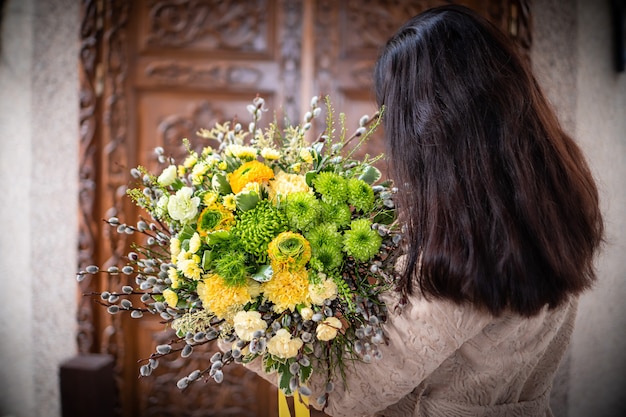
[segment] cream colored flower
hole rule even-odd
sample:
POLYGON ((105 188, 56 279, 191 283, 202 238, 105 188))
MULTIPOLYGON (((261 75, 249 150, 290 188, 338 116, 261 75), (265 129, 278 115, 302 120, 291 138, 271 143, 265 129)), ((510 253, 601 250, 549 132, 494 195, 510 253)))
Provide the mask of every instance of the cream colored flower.
POLYGON ((196 253, 200 248, 202 242, 201 241, 200 235, 196 232, 191 238, 189 242, 189 252, 194 253, 196 253))
POLYGON ((172 290, 168 288, 163 291, 163 296, 165 300, 165 301, 170 307, 174 307, 175 308, 178 302, 178 297, 176 293, 172 290))
POLYGON ((328 341, 333 339, 337 336, 337 332, 341 329, 342 325, 341 321, 335 317, 329 317, 324 320, 317 326, 316 333, 317 339, 323 341, 328 341))
POLYGON ((171 282, 170 287, 176 289, 180 287, 180 279, 178 274, 178 270, 176 268, 170 267, 168 271, 168 276, 171 282))
POLYGON ((180 240, 176 237, 172 237, 170 240, 170 252, 172 261, 175 265, 177 259, 180 254, 181 250, 181 245, 180 240))
POLYGON ((281 329, 267 342, 267 348, 269 353, 279 358, 288 359, 296 356, 303 345, 301 338, 292 338, 290 333, 285 329, 281 329))
POLYGON ((174 165, 170 165, 164 169, 157 179, 157 183, 162 186, 166 187, 174 183, 177 177, 177 167, 174 165))
POLYGON ((188 259, 180 259, 179 255, 178 265, 177 263, 179 269, 185 277, 195 280, 199 280, 203 271, 199 265, 200 261, 200 257, 194 254, 188 259))
POLYGON ((300 310, 300 314, 304 321, 305 320, 311 320, 314 314, 314 312, 311 308, 307 307, 305 307, 300 310))
POLYGON ((309 284, 309 298, 312 304, 319 305, 323 305, 326 299, 334 300, 337 295, 337 285, 331 279, 327 279, 317 284, 309 284))
POLYGON ((175 220, 186 222, 193 220, 196 216, 198 212, 198 207, 200 203, 200 197, 193 197, 193 190, 189 187, 184 187, 177 191, 175 195, 170 196, 167 207, 169 215, 175 220))
POLYGON ((202 184, 205 178, 205 174, 209 171, 209 166, 205 163, 204 162, 200 162, 195 165, 192 170, 191 175, 192 184, 197 185, 198 185, 202 184))
POLYGON ((279 196, 284 197, 291 193, 300 192, 310 192, 311 190, 307 184, 304 176, 295 174, 290 174, 280 170, 275 176, 273 180, 269 184, 269 199, 272 200, 279 196))
POLYGON ((261 314, 257 311, 241 311, 234 315, 234 330, 241 340, 247 341, 251 341, 255 332, 260 331, 265 331, 267 328, 267 323, 261 318, 261 314))

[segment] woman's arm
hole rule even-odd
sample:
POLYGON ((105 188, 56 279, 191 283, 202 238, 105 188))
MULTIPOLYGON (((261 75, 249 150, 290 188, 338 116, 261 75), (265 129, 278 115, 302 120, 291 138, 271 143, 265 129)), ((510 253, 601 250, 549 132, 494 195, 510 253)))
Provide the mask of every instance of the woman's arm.
MULTIPOLYGON (((330 394, 324 411, 331 416, 342 416, 351 417, 371 415, 397 402, 410 393, 447 358, 451 355, 467 340, 479 333, 492 319, 490 315, 479 312, 467 305, 458 305, 445 301, 427 301, 413 297, 400 313, 393 313, 394 301, 387 298, 386 302, 390 307, 390 316, 385 326, 385 333, 388 338, 388 344, 380 347, 383 357, 370 363, 352 362, 346 366, 346 380, 344 384, 339 374, 334 382, 335 388, 330 394)), ((323 394, 326 380, 325 375, 314 373, 308 385, 312 392, 310 403, 316 407, 316 398, 323 394)), ((260 360, 255 360, 246 366, 276 386, 277 374, 266 375, 262 370, 260 360)))

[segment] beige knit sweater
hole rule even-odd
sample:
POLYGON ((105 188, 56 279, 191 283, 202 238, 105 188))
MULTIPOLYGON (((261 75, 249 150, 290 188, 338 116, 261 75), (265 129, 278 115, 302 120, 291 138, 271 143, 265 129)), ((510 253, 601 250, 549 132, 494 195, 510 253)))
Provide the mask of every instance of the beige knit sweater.
MULTIPOLYGON (((346 384, 337 381, 324 411, 331 416, 359 417, 364 416, 404 417, 485 416, 551 416, 549 405, 549 394, 554 375, 570 340, 577 308, 577 299, 553 311, 546 308, 534 318, 524 318, 512 313, 494 317, 467 305, 457 305, 443 301, 428 301, 414 296, 400 312, 392 311, 385 328, 390 343, 382 348, 383 358, 367 364, 358 362, 348 367, 346 384)), ((322 392, 323 380, 314 376, 309 384, 313 392, 311 403, 315 406, 315 398, 322 392)), ((250 367, 276 385, 276 375, 263 375, 254 362, 250 367)), ((389 296, 386 301, 389 306, 397 305, 396 300, 389 296)))

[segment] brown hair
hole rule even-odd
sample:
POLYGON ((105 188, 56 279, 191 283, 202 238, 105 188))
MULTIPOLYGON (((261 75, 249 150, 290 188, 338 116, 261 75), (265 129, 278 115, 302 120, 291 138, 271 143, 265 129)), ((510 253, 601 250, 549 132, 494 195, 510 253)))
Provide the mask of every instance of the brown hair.
POLYGON ((489 22, 467 8, 446 6, 429 10, 408 21, 386 44, 374 69, 377 100, 385 109, 383 120, 393 176, 400 189, 398 207, 407 229, 408 267, 400 281, 400 289, 412 294, 415 280, 424 295, 461 302, 470 301, 496 315, 508 309, 530 317, 546 305, 555 307, 591 286, 595 279, 593 257, 602 240, 603 226, 596 186, 581 150, 563 130, 525 61, 521 59, 511 40, 489 22))

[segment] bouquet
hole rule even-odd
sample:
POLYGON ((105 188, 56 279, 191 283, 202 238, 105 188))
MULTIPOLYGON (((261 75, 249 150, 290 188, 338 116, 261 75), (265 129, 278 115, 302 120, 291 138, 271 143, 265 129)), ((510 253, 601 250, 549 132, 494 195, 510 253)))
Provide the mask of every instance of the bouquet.
POLYGON ((195 150, 184 140, 188 155, 179 165, 160 148, 155 149, 163 168, 157 176, 141 166, 130 171, 140 185, 126 192, 144 214, 130 225, 113 216, 106 221, 120 233, 142 235, 127 255, 127 264, 102 270, 93 264, 77 274, 80 281, 92 273, 123 274, 134 278, 135 285, 123 285, 121 290, 96 293, 111 314, 126 312, 138 320, 147 313, 160 315, 165 326, 175 329, 176 339, 162 345, 139 367, 140 376, 150 376, 162 356, 175 354, 185 358, 193 354, 194 347, 219 339, 223 348, 212 355, 210 366, 182 377, 177 384, 182 390, 194 381, 211 379, 221 383, 224 367, 232 363, 246 363, 260 357, 265 373, 278 373, 279 389, 287 395, 312 393, 306 385, 313 372, 324 373, 327 392, 316 400, 323 406, 336 378, 340 378, 351 360, 369 361, 381 356, 378 346, 386 341, 382 326, 387 310, 378 295, 394 283, 394 267, 401 239, 393 199, 394 190, 390 181, 380 181, 381 173, 373 164, 383 156, 355 158, 353 153, 370 137, 380 122, 379 113, 371 118, 363 115, 355 132, 347 136, 343 114, 336 132, 333 108, 327 98, 325 129, 315 140, 305 140, 314 120, 322 114, 319 98, 315 97, 301 124, 280 128, 276 120, 263 130, 258 124, 266 110, 264 100, 258 97, 247 107, 252 119, 247 128, 235 121, 200 130, 197 135, 207 140, 207 147, 195 150), (134 305, 130 298, 141 294, 141 306, 134 305))

